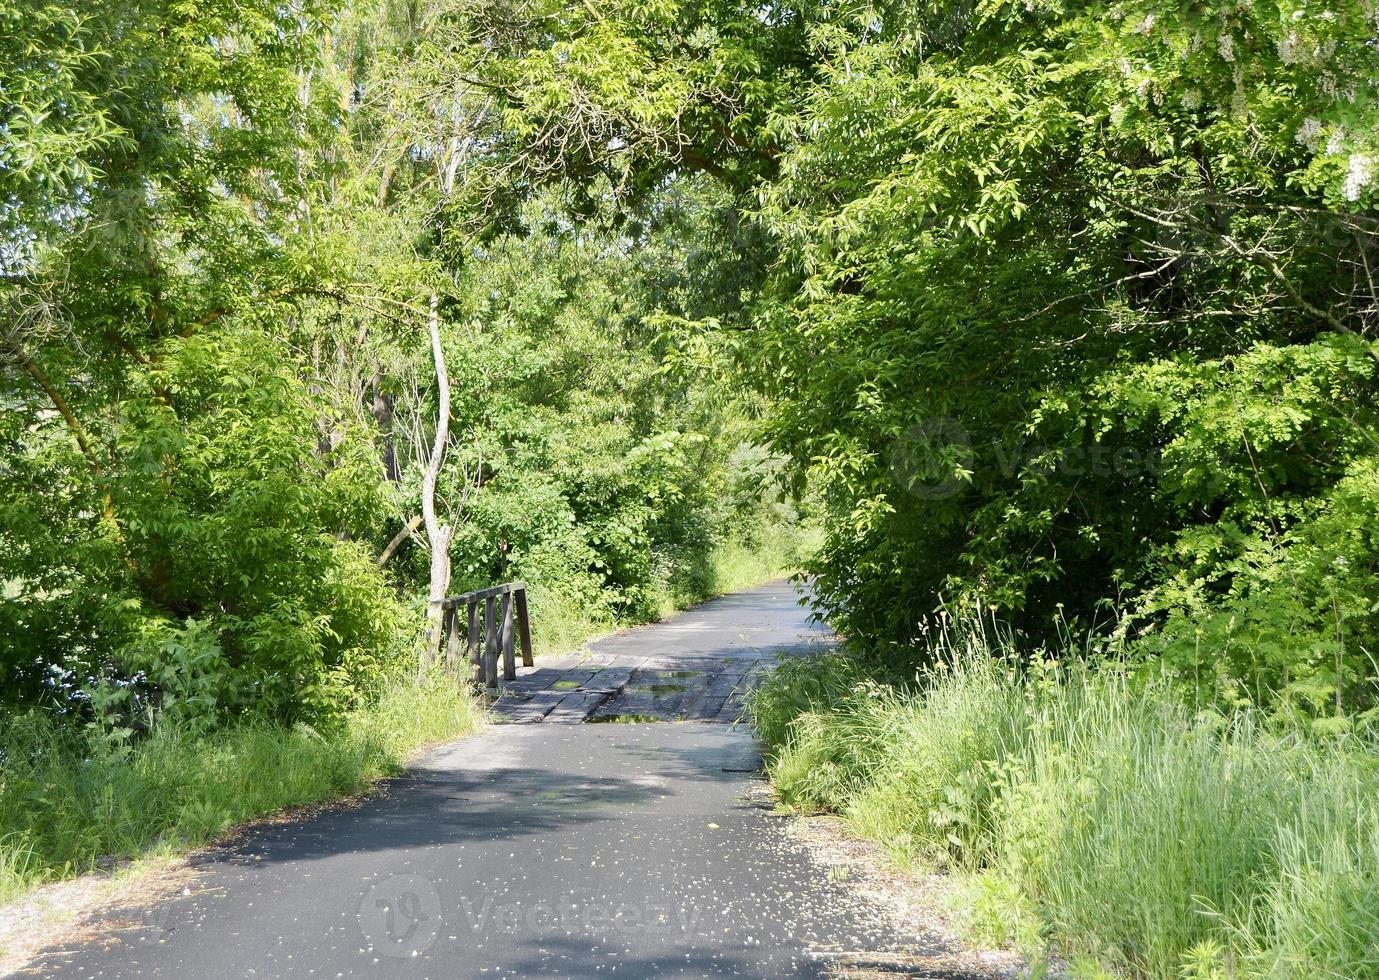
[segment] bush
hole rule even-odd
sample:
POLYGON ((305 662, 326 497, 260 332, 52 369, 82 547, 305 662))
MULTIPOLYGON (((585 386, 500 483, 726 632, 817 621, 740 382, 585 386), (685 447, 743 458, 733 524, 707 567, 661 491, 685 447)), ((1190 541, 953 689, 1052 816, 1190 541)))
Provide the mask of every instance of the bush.
POLYGON ((466 691, 441 674, 422 681, 396 680, 383 686, 374 698, 331 727, 319 730, 302 723, 292 726, 262 722, 246 723, 203 735, 165 720, 142 739, 94 725, 83 733, 36 710, 0 720, 0 901, 43 881, 75 875, 96 867, 99 858, 131 858, 161 847, 195 846, 242 822, 288 807, 358 793, 374 779, 393 773, 419 747, 467 733, 481 722, 481 708, 466 691))
POLYGON ((837 657, 815 672, 803 663, 786 665, 753 697, 752 710, 770 747, 770 771, 783 799, 797 807, 839 811, 857 831, 886 845, 902 861, 952 869, 975 878, 972 924, 989 939, 1045 937, 1086 962, 1142 976, 1379 977, 1379 743, 1365 735, 1320 739, 1309 732, 1274 726, 1252 710, 1192 710, 1173 687, 1106 669, 1048 663, 1020 666, 1008 643, 975 630, 954 626, 936 643, 937 666, 906 687, 877 684, 837 657))
POLYGON ((617 591, 601 587, 597 579, 561 561, 551 560, 528 564, 521 572, 529 584, 534 644, 538 653, 569 651, 593 636, 629 624, 668 616, 676 611, 713 597, 784 577, 798 570, 807 540, 797 526, 778 524, 757 528, 753 544, 728 536, 715 542, 706 554, 695 554, 676 562, 653 562, 649 576, 640 587, 645 597, 642 609, 624 609, 621 616, 609 600, 617 591))
POLYGON ((179 700, 178 716, 202 715, 210 725, 252 714, 275 721, 320 724, 337 717, 397 665, 407 648, 402 610, 363 543, 341 539, 370 525, 384 507, 374 457, 364 434, 345 427, 338 446, 325 458, 318 451, 319 401, 292 372, 273 343, 248 328, 234 326, 165 342, 159 361, 132 376, 113 453, 121 464, 101 486, 79 481, 71 492, 44 492, 71 483, 46 439, 21 427, 6 460, 14 475, 0 486, 0 704, 31 705, 58 697, 68 709, 82 707, 72 689, 105 680, 133 682, 131 697, 145 695, 155 708, 164 699, 179 700))

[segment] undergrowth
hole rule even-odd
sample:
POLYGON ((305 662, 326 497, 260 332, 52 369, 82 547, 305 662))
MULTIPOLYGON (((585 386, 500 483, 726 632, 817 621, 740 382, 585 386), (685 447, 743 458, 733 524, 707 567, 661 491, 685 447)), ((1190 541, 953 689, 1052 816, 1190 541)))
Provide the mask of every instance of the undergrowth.
MULTIPOLYGON (((657 589, 654 618, 664 619, 678 611, 711 598, 788 576, 799 569, 803 554, 813 545, 810 532, 785 524, 763 528, 749 542, 730 537, 715 544, 702 562, 683 575, 667 577, 657 589)), ((590 639, 613 630, 647 621, 647 616, 622 616, 602 602, 599 591, 581 592, 533 584, 530 588, 534 648, 537 655, 569 652, 590 639)))
POLYGON ((373 780, 396 772, 418 748, 473 731, 483 720, 478 702, 448 677, 439 674, 421 681, 396 680, 329 730, 251 722, 199 735, 170 724, 158 724, 143 737, 93 726, 81 731, 58 723, 39 710, 0 717, 0 901, 5 901, 40 883, 79 874, 114 860, 202 844, 233 826, 289 807, 352 795, 366 789, 373 780))
POLYGON ((1084 978, 1116 975, 1211 980, 1234 978, 1379 978, 1379 744, 1365 733, 1324 738, 1248 709, 1221 711, 1187 704, 1176 687, 1119 670, 1017 660, 1008 639, 969 624, 951 625, 934 640, 935 665, 910 685, 881 685, 844 656, 784 663, 750 703, 757 726, 770 747, 770 771, 782 800, 797 809, 839 812, 858 833, 883 843, 901 864, 951 870, 966 881, 965 921, 979 941, 1016 943, 1032 954, 1055 943, 1084 978))

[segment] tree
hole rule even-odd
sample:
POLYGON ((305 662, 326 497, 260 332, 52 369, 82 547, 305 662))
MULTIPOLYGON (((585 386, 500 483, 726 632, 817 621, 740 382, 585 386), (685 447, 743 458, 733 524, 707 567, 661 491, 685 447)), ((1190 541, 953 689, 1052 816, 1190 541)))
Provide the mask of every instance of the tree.
POLYGON ((0 514, 0 580, 5 581, 3 681, 8 697, 36 698, 60 676, 82 685, 102 676, 135 678, 156 702, 176 686, 205 682, 213 712, 326 717, 350 702, 352 687, 390 658, 398 610, 349 536, 371 522, 380 502, 369 470, 370 447, 344 419, 319 445, 318 398, 308 364, 290 348, 292 326, 311 297, 334 303, 339 295, 293 247, 310 229, 303 188, 312 132, 337 110, 309 88, 325 11, 319 5, 118 3, 100 6, 25 5, 7 10, 5 90, 18 95, 6 108, 3 304, 14 316, 0 352, 6 470, 0 514))
POLYGON ((431 553, 430 583, 428 593, 428 612, 429 622, 426 652, 422 664, 434 658, 441 645, 442 635, 443 605, 451 578, 450 551, 453 529, 448 523, 442 523, 436 510, 436 486, 443 466, 449 438, 450 386, 441 339, 437 299, 433 294, 428 319, 428 332, 435 371, 438 406, 433 444, 424 469, 421 493, 422 513, 431 553))
POLYGON ((545 34, 528 8, 452 7, 463 77, 480 80, 497 105, 475 182, 492 201, 559 177, 629 207, 698 174, 718 179, 766 239, 770 273, 754 291, 751 314, 726 323, 708 314, 676 321, 677 334, 698 350, 729 347, 770 403, 769 436, 821 493, 827 538, 812 567, 821 600, 844 630, 904 655, 918 623, 942 600, 984 598, 1036 633, 1049 632, 1052 609, 1092 621, 1114 614, 1187 673, 1316 702, 1315 691, 1352 690, 1377 627, 1366 595, 1378 565, 1361 525, 1372 510, 1375 86, 1368 64, 1374 30, 1366 7, 1118 5, 923 5, 743 9, 719 1, 651 9, 618 3, 559 9, 545 34), (1192 651, 1197 629, 1212 634, 1206 672, 1192 651))

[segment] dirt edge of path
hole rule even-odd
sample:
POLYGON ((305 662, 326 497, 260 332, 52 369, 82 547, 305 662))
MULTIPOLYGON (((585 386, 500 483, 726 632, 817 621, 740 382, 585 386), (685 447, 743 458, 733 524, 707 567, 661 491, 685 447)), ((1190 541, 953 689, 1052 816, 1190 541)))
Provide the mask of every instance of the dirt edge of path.
POLYGON ((226 857, 249 833, 268 826, 304 822, 329 811, 353 808, 388 792, 388 786, 427 754, 452 742, 471 738, 484 732, 490 723, 487 719, 467 734, 417 747, 404 759, 402 773, 378 777, 366 788, 354 794, 288 807, 230 827, 205 844, 113 862, 111 867, 40 885, 0 906, 0 978, 41 975, 40 959, 46 952, 78 943, 117 941, 120 932, 148 925, 146 918, 158 905, 193 891, 206 866, 226 857))
MULTIPOLYGON (((940 936, 953 952, 904 966, 932 971, 938 976, 946 973, 997 980, 1012 980, 1037 975, 1055 980, 1066 975, 1056 967, 1040 974, 1022 955, 1012 948, 980 949, 964 939, 951 911, 956 906, 961 886, 948 875, 933 873, 918 873, 901 870, 880 845, 852 834, 841 818, 825 815, 797 815, 790 817, 785 833, 830 874, 846 879, 857 892, 890 914, 893 926, 900 932, 940 936)), ((855 971, 842 962, 830 972, 833 977, 863 980, 877 975, 869 970, 855 971)), ((774 801, 774 794, 764 785, 760 792, 774 801)))

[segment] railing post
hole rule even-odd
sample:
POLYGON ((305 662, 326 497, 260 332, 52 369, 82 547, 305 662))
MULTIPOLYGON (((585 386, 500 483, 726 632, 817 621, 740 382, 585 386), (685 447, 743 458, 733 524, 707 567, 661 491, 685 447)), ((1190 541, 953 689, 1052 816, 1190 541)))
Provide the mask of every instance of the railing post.
POLYGON ((485 689, 496 693, 497 683, 499 644, 499 626, 496 621, 495 596, 490 595, 484 598, 484 661, 483 668, 485 689))
POLYGON ((473 684, 493 696, 499 693, 500 656, 502 680, 516 680, 516 646, 520 641, 523 666, 534 666, 526 587, 523 581, 514 581, 446 598, 442 605, 442 646, 447 667, 456 668, 460 659, 461 642, 465 649, 464 660, 472 666, 473 684), (461 605, 465 609, 466 637, 461 641, 459 622, 461 605))
POLYGON ((466 602, 467 628, 467 659, 470 664, 473 681, 476 687, 484 687, 482 652, 480 642, 479 605, 478 601, 469 597, 466 602))
POLYGON ((534 666, 531 632, 530 627, 526 588, 524 583, 520 588, 514 590, 515 599, 523 666, 528 667, 534 666))
POLYGON ((447 601, 443 611, 444 623, 444 634, 445 664, 448 669, 455 669, 459 658, 460 640, 458 629, 458 604, 452 601, 447 601))
POLYGON ((514 652, 513 617, 513 596, 511 592, 503 593, 501 604, 500 646, 502 654, 503 681, 511 681, 516 679, 514 652))

